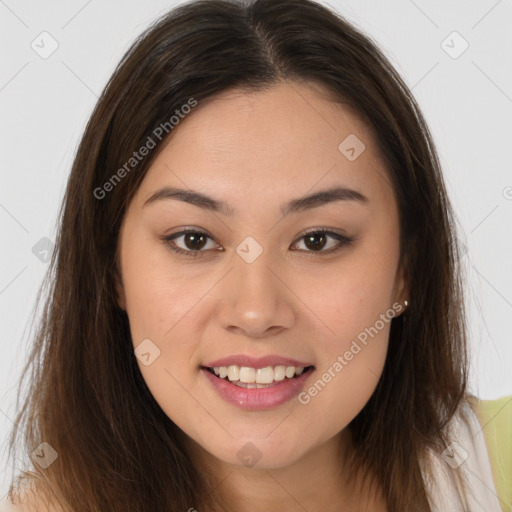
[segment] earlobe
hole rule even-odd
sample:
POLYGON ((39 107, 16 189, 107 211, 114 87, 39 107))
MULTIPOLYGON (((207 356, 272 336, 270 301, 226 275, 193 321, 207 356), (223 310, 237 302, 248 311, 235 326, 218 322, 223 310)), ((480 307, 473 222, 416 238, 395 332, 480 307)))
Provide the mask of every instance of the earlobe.
POLYGON ((410 293, 408 283, 408 281, 405 276, 405 273, 402 266, 400 270, 398 280, 397 289, 396 300, 402 308, 400 315, 404 313, 407 309, 408 305, 410 302, 410 293))

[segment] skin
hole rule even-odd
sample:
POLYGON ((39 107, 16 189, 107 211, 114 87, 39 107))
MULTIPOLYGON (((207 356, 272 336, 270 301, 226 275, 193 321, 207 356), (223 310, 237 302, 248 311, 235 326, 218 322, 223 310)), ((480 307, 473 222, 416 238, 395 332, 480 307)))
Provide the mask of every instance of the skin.
MULTIPOLYGON (((148 337, 160 350, 160 354, 148 367, 139 362, 140 371, 154 397, 170 419, 188 435, 194 462, 204 468, 210 468, 223 483, 219 489, 238 492, 241 509, 248 511, 315 510, 385 510, 381 493, 347 485, 340 449, 352 441, 346 427, 368 401, 380 377, 387 352, 390 321, 364 347, 307 405, 295 399, 267 411, 244 411, 222 400, 198 368, 209 361, 239 352, 259 357, 273 353, 313 363, 316 371, 308 379, 308 388, 350 348, 352 342, 396 303, 403 311, 408 294, 399 264, 399 216, 394 192, 371 130, 348 106, 330 101, 319 84, 284 82, 256 94, 233 89, 194 109, 172 132, 172 138, 154 161, 127 210, 120 234, 120 277, 117 288, 120 306, 127 311, 134 347, 148 337), (369 202, 339 201, 283 217, 279 210, 281 203, 337 185, 352 188, 367 196, 369 202), (237 212, 233 217, 173 199, 158 200, 144 206, 144 202, 164 185, 192 189, 229 204, 237 212), (173 253, 171 243, 160 238, 192 227, 209 235, 196 257, 173 253), (339 245, 336 239, 328 237, 322 250, 307 244, 304 232, 324 227, 355 237, 354 243, 329 254, 328 250, 339 245), (365 150, 352 162, 337 147, 351 133, 365 143, 365 150), (250 235, 264 251, 249 264, 235 250, 250 235), (254 443, 262 457, 254 467, 244 467, 236 455, 248 442, 254 443)), ((188 236, 173 240, 181 249, 198 252, 188 236)))

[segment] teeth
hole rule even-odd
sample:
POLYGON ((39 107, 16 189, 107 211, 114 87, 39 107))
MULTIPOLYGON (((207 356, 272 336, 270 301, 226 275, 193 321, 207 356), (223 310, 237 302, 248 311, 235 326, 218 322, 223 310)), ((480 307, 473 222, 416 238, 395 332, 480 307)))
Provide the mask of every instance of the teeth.
MULTIPOLYGON (((264 367, 266 368, 261 368, 256 370, 255 375, 255 382, 261 384, 269 384, 273 382, 274 378, 274 369, 271 367, 264 367)), ((241 378, 239 379, 243 382, 245 381, 241 378)))
MULTIPOLYGON (((255 383, 256 381, 256 371, 254 368, 246 367, 241 367, 239 373, 239 379, 241 382, 248 383, 255 383)), ((262 383, 264 382, 259 382, 262 383)))
POLYGON ((230 381, 234 381, 239 380, 240 367, 233 365, 228 367, 227 368, 228 374, 228 378, 230 381))
MULTIPOLYGON (((249 367, 241 367, 234 365, 229 366, 213 367, 214 374, 222 378, 227 377, 231 382, 236 381, 247 384, 270 384, 274 381, 281 381, 287 378, 293 378, 295 375, 300 376, 304 371, 304 367, 299 367, 279 365, 274 367, 268 367, 256 369, 249 367)), ((260 387, 258 386, 243 386, 246 387, 260 387)))
POLYGON ((233 382, 233 384, 239 387, 242 387, 250 389, 253 388, 265 388, 270 387, 270 384, 249 383, 244 383, 240 381, 235 381, 237 382, 233 382))
POLYGON ((295 372, 295 367, 287 367, 286 366, 285 375, 287 378, 291 378, 294 376, 295 372))
POLYGON ((286 366, 282 365, 281 365, 274 367, 274 380, 277 381, 281 381, 285 379, 286 366))

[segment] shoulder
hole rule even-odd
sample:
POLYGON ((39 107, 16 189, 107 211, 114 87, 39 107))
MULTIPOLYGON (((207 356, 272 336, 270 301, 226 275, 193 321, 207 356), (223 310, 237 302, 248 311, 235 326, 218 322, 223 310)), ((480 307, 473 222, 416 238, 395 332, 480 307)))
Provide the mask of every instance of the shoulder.
POLYGON ((32 483, 16 493, 16 495, 12 500, 6 495, 0 502, 0 512, 63 512, 62 508, 56 506, 48 503, 47 499, 44 499, 42 493, 38 492, 36 485, 32 483))
POLYGON ((512 396, 506 396, 496 400, 480 400, 474 397, 469 402, 478 420, 487 449, 493 477, 496 488, 503 510, 512 510, 512 487, 510 483, 512 479, 512 396))
POLYGON ((435 505, 434 510, 438 511, 453 510, 459 510, 465 496, 466 503, 464 510, 484 510, 488 512, 494 512, 511 511, 506 506, 503 490, 495 479, 496 475, 492 473, 490 451, 487 446, 480 411, 480 400, 472 396, 466 396, 459 405, 458 409, 444 430, 444 434, 447 444, 444 450, 440 451, 434 449, 430 450, 431 460, 433 471, 433 478, 428 486, 429 493, 435 505), (459 477, 464 482, 462 491, 459 481, 459 477))
POLYGON ((512 426, 512 396, 507 396, 494 400, 481 400, 475 397, 474 396, 467 399, 482 425, 482 429, 498 429, 502 427, 508 427, 512 426))
POLYGON ((24 510, 17 505, 15 505, 6 497, 1 500, 0 501, 0 512, 22 512, 20 511, 24 510))

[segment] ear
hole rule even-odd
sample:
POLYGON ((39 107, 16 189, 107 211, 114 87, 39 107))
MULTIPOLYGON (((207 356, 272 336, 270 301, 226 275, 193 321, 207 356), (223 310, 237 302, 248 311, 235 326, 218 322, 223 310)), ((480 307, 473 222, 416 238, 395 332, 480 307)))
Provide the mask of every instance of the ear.
POLYGON ((407 308, 404 303, 405 300, 410 301, 409 283, 406 274, 403 264, 397 272, 397 276, 395 282, 395 286, 394 301, 399 303, 402 308, 399 316, 404 313, 407 308))
POLYGON ((117 266, 114 273, 115 285, 115 290, 117 302, 119 306, 122 310, 126 311, 126 301, 124 287, 122 281, 122 277, 119 270, 117 266))

